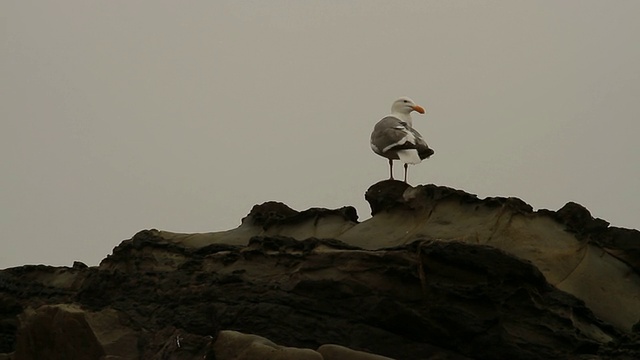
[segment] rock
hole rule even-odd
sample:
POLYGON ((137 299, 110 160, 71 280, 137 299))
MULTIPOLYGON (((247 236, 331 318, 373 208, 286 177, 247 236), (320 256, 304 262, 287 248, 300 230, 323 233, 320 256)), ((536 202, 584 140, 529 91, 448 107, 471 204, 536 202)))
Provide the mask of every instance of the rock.
POLYGON ((16 339, 17 330, 19 325, 18 315, 23 312, 23 308, 19 301, 20 300, 2 293, 0 293, 0 353, 6 353, 13 352, 16 339))
POLYGON ((145 332, 140 334, 142 353, 139 359, 150 360, 163 360, 167 359, 178 360, 216 359, 213 349, 214 338, 210 336, 201 336, 183 331, 171 326, 169 326, 155 332, 145 332))
POLYGON ((401 209, 407 209, 408 207, 403 197, 404 192, 411 186, 404 182, 392 180, 386 180, 375 184, 369 188, 365 194, 365 198, 370 205, 371 209, 371 215, 373 216, 382 211, 389 211, 400 208, 401 209))
POLYGON ((220 332, 214 346, 215 359, 218 360, 323 360, 323 357, 318 353, 309 349, 303 349, 279 346, 263 337, 228 330, 220 332))
POLYGON ((569 202, 556 212, 554 213, 550 212, 551 216, 557 219, 566 225, 569 230, 581 234, 587 234, 606 230, 609 225, 609 223, 601 219, 594 219, 589 211, 581 205, 573 202, 569 202))
POLYGON ((105 355, 104 350, 88 322, 83 311, 73 305, 59 305, 51 306, 47 305, 36 310, 30 309, 21 316, 21 327, 18 333, 18 339, 14 357, 18 359, 29 360, 49 359, 53 360, 98 359, 105 355))
POLYGON ((640 359, 638 324, 640 319, 638 269, 640 249, 639 231, 612 227, 573 202, 558 211, 534 210, 518 198, 480 198, 460 190, 430 185, 412 187, 397 181, 384 181, 372 186, 366 193, 374 217, 359 223, 354 208, 294 210, 281 203, 271 202, 255 206, 237 229, 215 233, 181 234, 145 229, 122 243, 95 268, 76 263, 71 267, 29 266, 0 270, 0 358, 131 359, 376 359, 640 359))
POLYGON ((356 351, 345 347, 333 344, 325 344, 318 348, 317 352, 321 354, 323 360, 340 360, 344 359, 355 360, 394 360, 390 358, 368 353, 360 351, 356 351))
POLYGON ((580 298, 600 317, 627 332, 640 318, 640 307, 635 305, 640 301, 640 267, 630 268, 629 264, 640 262, 640 236, 627 240, 624 248, 612 240, 617 232, 606 228, 606 222, 592 219, 589 211, 576 204, 567 204, 558 214, 547 210, 534 212, 530 206, 516 198, 495 198, 479 199, 474 195, 458 190, 432 185, 412 187, 399 185, 397 181, 384 181, 372 186, 368 192, 372 210, 376 209, 376 215, 341 234, 336 238, 347 243, 369 249, 398 246, 421 238, 489 245, 531 262, 539 269, 551 284, 580 298), (617 251, 597 244, 608 244, 616 246, 617 251), (379 208, 380 204, 387 204, 385 208, 379 208))
POLYGON ((204 247, 212 244, 245 245, 252 236, 265 236, 274 235, 287 236, 299 239, 304 239, 312 237, 323 238, 334 238, 356 224, 358 217, 355 208, 348 206, 337 209, 329 209, 313 208, 299 212, 290 208, 284 204, 277 202, 268 202, 254 206, 246 217, 242 219, 242 223, 238 228, 222 232, 195 234, 182 234, 155 230, 145 231, 145 235, 191 247, 204 247))
POLYGON ((88 267, 87 265, 82 262, 78 261, 74 261, 72 267, 75 269, 84 269, 88 267))

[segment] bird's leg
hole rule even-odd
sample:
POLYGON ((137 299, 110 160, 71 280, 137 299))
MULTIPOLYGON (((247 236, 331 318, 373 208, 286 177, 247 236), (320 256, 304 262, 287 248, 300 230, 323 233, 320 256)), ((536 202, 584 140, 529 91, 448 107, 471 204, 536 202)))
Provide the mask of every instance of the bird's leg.
POLYGON ((393 160, 391 159, 389 159, 390 175, 390 180, 394 180, 393 175, 393 160))
POLYGON ((407 183, 407 177, 408 165, 406 162, 404 165, 404 182, 407 183))

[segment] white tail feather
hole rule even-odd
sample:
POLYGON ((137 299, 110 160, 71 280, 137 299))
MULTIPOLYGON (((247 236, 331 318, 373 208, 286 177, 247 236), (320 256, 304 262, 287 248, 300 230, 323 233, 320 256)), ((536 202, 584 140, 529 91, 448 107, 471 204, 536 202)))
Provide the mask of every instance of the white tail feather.
POLYGON ((409 164, 414 164, 412 165, 418 164, 422 161, 421 160, 416 149, 406 149, 404 150, 398 150, 397 153, 400 160, 404 163, 409 164))

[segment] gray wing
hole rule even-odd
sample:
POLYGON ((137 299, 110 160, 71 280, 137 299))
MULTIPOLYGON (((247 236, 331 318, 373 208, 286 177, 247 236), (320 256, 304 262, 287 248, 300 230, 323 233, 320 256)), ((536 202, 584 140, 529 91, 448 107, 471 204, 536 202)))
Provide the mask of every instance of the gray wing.
POLYGON ((416 139, 415 147, 414 147, 418 152, 419 155, 421 159, 425 159, 430 157, 430 156, 434 154, 434 150, 430 148, 420 133, 411 127, 409 127, 410 130, 414 135, 416 139))
POLYGON ((374 152, 384 156, 390 152, 392 153, 398 150, 407 149, 416 149, 421 159, 427 158, 433 154, 433 150, 429 148, 422 136, 414 129, 406 123, 397 118, 389 116, 382 119, 376 124, 371 135, 371 146, 374 152))

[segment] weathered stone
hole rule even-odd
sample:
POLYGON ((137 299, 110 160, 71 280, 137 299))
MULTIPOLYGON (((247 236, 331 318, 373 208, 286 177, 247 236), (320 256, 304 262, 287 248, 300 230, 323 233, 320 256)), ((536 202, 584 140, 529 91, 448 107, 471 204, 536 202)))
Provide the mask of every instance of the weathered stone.
POLYGON ((18 334, 15 355, 15 359, 29 360, 52 359, 50 360, 98 359, 105 355, 105 352, 87 320, 83 311, 72 305, 47 305, 34 310, 29 308, 21 317, 21 326, 18 334))
POLYGON ((244 334, 234 331, 220 331, 214 345, 215 359, 218 360, 323 360, 322 356, 313 350, 279 346, 265 338, 256 335, 244 334))
POLYGON ((341 360, 345 359, 354 360, 393 360, 393 359, 386 357, 368 353, 360 351, 356 351, 345 347, 333 344, 326 344, 319 347, 317 351, 319 353, 322 355, 323 360, 341 360))
POLYGON ((26 266, 0 271, 0 353, 0 359, 193 359, 439 359, 640 359, 638 342, 640 238, 638 231, 611 227, 577 204, 570 203, 557 212, 533 209, 517 198, 480 198, 459 190, 431 185, 412 187, 397 181, 383 181, 371 187, 366 195, 372 206, 373 217, 359 224, 354 208, 294 210, 275 201, 256 206, 237 229, 216 233, 180 234, 148 229, 123 242, 96 268, 77 263, 72 267, 26 266))

